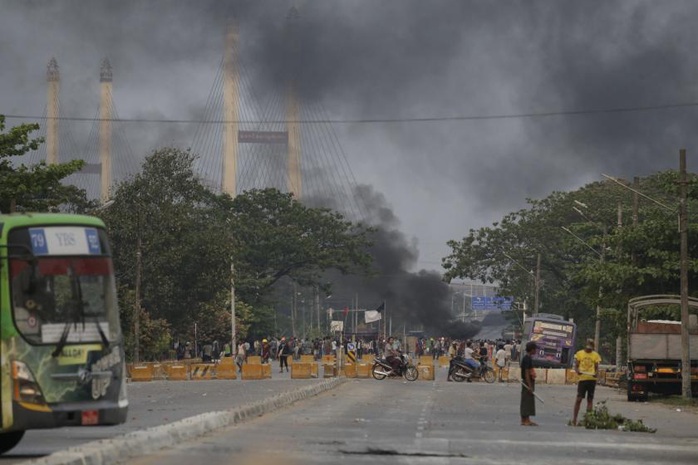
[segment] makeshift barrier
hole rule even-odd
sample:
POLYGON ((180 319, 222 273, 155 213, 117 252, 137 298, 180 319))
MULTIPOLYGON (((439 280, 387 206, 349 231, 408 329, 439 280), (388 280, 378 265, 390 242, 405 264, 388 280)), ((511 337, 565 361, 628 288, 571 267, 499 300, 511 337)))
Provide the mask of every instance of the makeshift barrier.
POLYGON ((165 365, 165 371, 167 379, 175 381, 181 381, 188 380, 188 366, 183 364, 181 365, 173 365, 167 364, 169 365, 165 365))
POLYGON ((323 377, 326 378, 336 377, 337 373, 336 364, 332 363, 323 363, 323 377))
POLYGON ((420 356, 418 361, 418 365, 428 365, 433 366, 434 364, 434 360, 432 356, 425 355, 421 355, 423 356, 420 356))
POLYGON ((371 377, 371 374, 372 364, 360 363, 359 362, 356 366, 356 377, 359 378, 367 378, 371 377))
POLYGON ((344 376, 348 378, 356 378, 357 376, 357 366, 356 364, 352 364, 346 363, 348 364, 345 364, 342 370, 344 376))
POLYGON ((143 365, 133 365, 129 371, 131 382, 144 382, 153 380, 153 364, 145 364, 143 365))
POLYGON ((450 363, 450 357, 446 355, 443 355, 438 358, 438 365, 443 368, 444 367, 448 367, 450 363))
POLYGON ((548 369, 546 376, 546 384, 557 384, 562 385, 566 384, 566 369, 548 369))
POLYGON ((315 363, 301 362, 295 362, 290 364, 291 379, 308 379, 312 377, 312 366, 315 363))
POLYGON ((361 358, 359 359, 361 363, 372 365, 374 362, 375 358, 374 354, 363 354, 361 358))
POLYGON ((419 375, 419 380, 432 381, 435 379, 435 372, 433 364, 418 364, 417 368, 419 375))
POLYGON ((235 364, 231 363, 219 363, 215 369, 215 375, 216 379, 220 379, 231 380, 237 379, 237 368, 235 364))
POLYGON ((193 380, 208 380, 213 379, 214 369, 215 365, 209 364, 192 364, 190 368, 190 378, 193 380))
POLYGON ((245 363, 242 366, 241 380, 256 380, 263 379, 263 367, 266 366, 270 367, 270 365, 254 364, 245 363))

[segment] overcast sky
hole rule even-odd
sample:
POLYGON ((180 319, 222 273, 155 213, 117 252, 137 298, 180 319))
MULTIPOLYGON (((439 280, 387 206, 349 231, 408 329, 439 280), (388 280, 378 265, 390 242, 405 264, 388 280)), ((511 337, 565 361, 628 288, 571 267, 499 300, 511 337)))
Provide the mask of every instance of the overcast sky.
MULTIPOLYGON (((291 4, 299 5, 299 57, 295 69, 302 101, 321 106, 333 120, 438 120, 340 123, 333 125, 357 182, 372 186, 392 209, 408 241, 416 241, 419 256, 415 268, 440 269, 440 261, 449 251, 444 242, 466 236, 469 229, 483 227, 524 206, 525 197, 543 198, 555 190, 572 190, 601 179, 601 173, 629 178, 678 167, 678 149, 687 148, 689 170, 696 171, 696 106, 665 107, 698 102, 698 1, 623 1, 311 0, 292 2, 285 0, 225 1, 221 0, 55 1, 0 0, 0 114, 42 116, 46 102, 45 67, 51 57, 57 58, 61 71, 61 115, 93 118, 98 108, 99 63, 108 56, 114 70, 114 100, 121 118, 188 119, 201 114, 220 63, 225 26, 234 17, 239 25, 245 65, 262 92, 282 87, 288 55, 283 51, 285 18, 291 4), (554 113, 554 115, 472 119, 463 117, 511 116, 554 113), (643 109, 625 112, 577 113, 605 109, 643 109)), ((190 146, 193 126, 155 124, 129 138, 132 151, 144 155, 160 145, 190 146)), ((9 126, 26 121, 9 119, 9 126)))

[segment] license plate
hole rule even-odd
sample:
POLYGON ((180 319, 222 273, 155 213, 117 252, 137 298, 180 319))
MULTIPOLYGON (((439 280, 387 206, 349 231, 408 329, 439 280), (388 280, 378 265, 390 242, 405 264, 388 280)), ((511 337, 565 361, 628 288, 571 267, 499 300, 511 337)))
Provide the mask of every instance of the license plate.
POLYGON ((99 422, 99 410, 85 410, 87 411, 82 411, 81 422, 82 425, 97 425, 99 422))

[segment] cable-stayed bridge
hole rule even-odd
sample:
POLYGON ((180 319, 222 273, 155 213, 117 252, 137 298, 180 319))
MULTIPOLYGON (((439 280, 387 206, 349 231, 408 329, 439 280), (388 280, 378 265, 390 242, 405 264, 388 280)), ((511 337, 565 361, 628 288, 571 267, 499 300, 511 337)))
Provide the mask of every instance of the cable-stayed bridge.
MULTIPOLYGON (((195 168, 202 181, 213 190, 234 196, 248 189, 272 187, 290 193, 308 205, 333 207, 355 221, 365 218, 364 208, 355 191, 356 182, 345 152, 322 106, 318 103, 304 105, 297 96, 293 74, 289 73, 287 85, 273 91, 256 89, 251 64, 245 63, 238 47, 238 31, 231 25, 225 35, 223 55, 210 88, 203 115, 192 127, 190 148, 198 157, 195 168)), ((39 150, 20 157, 19 163, 35 164, 43 160, 50 164, 78 159, 86 161, 85 169, 64 180, 86 190, 89 198, 109 199, 116 184, 138 172, 146 154, 135 150, 129 142, 127 127, 131 120, 119 117, 112 93, 112 68, 107 58, 102 62, 100 73, 100 102, 92 120, 68 117, 70 112, 60 105, 60 75, 57 60, 51 59, 47 69, 47 101, 40 123, 39 136, 45 139, 39 150), (85 135, 85 122, 91 126, 85 135)), ((290 23, 297 19, 297 10, 292 9, 286 20, 290 23)))

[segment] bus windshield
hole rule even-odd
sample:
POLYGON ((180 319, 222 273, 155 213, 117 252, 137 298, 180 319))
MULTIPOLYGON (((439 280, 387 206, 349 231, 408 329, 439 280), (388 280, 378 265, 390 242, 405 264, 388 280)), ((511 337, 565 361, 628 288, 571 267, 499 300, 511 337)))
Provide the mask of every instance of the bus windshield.
POLYGON ((100 330, 111 339, 115 339, 118 329, 118 316, 116 295, 113 283, 113 272, 110 258, 103 256, 76 256, 72 257, 39 257, 33 261, 12 258, 10 268, 13 316, 17 329, 28 342, 36 344, 57 344, 68 324, 73 326, 63 342, 100 342, 100 330))

